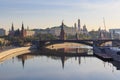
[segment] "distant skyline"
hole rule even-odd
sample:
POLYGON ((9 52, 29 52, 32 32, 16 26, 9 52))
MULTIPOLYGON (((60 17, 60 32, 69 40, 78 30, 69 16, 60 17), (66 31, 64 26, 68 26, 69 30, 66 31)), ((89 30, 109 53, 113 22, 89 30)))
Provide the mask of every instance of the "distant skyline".
POLYGON ((61 25, 62 20, 64 20, 64 23, 69 26, 74 26, 75 21, 77 24, 79 18, 81 22, 81 26, 83 26, 85 23, 89 31, 90 30, 94 29, 97 30, 100 26, 103 30, 104 29, 103 18, 104 16, 107 29, 107 30, 111 28, 120 28, 120 0, 0 0, 0 28, 5 28, 6 30, 10 30, 8 29, 11 28, 12 22, 13 22, 15 29, 20 28, 21 28, 23 22, 26 29, 28 25, 30 29, 39 28, 44 28, 57 26, 61 25))

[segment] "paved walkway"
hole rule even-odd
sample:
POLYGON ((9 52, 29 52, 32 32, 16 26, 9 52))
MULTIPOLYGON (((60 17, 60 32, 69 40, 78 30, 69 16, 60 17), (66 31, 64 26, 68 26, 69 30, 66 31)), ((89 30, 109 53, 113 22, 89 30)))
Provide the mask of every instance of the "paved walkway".
POLYGON ((15 48, 9 49, 11 48, 4 50, 3 49, 0 53, 0 59, 4 58, 4 57, 15 54, 18 54, 24 53, 22 52, 30 49, 30 47, 17 47, 19 48, 15 48), (22 53, 20 53, 20 52, 21 52, 22 53))

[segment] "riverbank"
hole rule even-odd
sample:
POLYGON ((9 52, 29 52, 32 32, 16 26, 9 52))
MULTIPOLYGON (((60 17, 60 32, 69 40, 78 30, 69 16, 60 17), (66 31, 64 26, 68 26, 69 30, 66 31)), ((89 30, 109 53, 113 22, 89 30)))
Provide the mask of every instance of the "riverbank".
POLYGON ((2 59, 8 56, 9 56, 13 55, 11 56, 15 55, 14 56, 26 53, 30 52, 29 48, 30 50, 30 47, 18 47, 20 48, 15 48, 4 51, 0 52, 0 59, 2 59))

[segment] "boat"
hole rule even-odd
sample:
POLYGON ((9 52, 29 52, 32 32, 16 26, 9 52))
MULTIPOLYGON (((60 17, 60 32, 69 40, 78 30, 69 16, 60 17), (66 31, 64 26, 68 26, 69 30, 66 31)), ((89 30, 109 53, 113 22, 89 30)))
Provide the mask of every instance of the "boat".
POLYGON ((120 61, 120 48, 118 47, 105 47, 103 48, 106 54, 110 55, 113 59, 113 60, 118 61, 120 61))

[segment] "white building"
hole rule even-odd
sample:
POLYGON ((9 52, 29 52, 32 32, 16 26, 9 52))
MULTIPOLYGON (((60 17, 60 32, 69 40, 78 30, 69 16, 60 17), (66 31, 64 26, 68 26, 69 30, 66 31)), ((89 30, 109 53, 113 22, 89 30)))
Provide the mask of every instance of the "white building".
POLYGON ((84 25, 82 31, 81 29, 82 34, 88 35, 89 34, 87 29, 86 26, 87 25, 84 25))
MULTIPOLYGON (((60 34, 61 28, 59 27, 54 27, 52 28, 48 29, 50 28, 44 29, 39 29, 41 30, 37 29, 33 31, 35 31, 35 35, 40 34, 51 34, 56 36, 60 36, 60 34)), ((68 27, 64 26, 64 30, 66 35, 75 35, 76 33, 76 29, 73 27, 68 27)))
POLYGON ((42 34, 54 34, 54 31, 48 28, 46 29, 36 29, 32 31, 35 31, 35 35, 42 34))
POLYGON ((111 39, 120 39, 120 29, 109 29, 109 31, 111 35, 111 39))
POLYGON ((5 36, 6 31, 2 28, 0 28, 0 36, 5 36))
MULTIPOLYGON (((68 35, 75 35, 76 33, 76 29, 73 27, 64 27, 65 34, 68 35)), ((51 29, 50 32, 52 34, 57 36, 61 36, 60 35, 61 28, 59 27, 55 27, 51 29)))
POLYGON ((35 31, 30 30, 26 30, 26 36, 29 37, 34 36, 35 35, 35 31))

